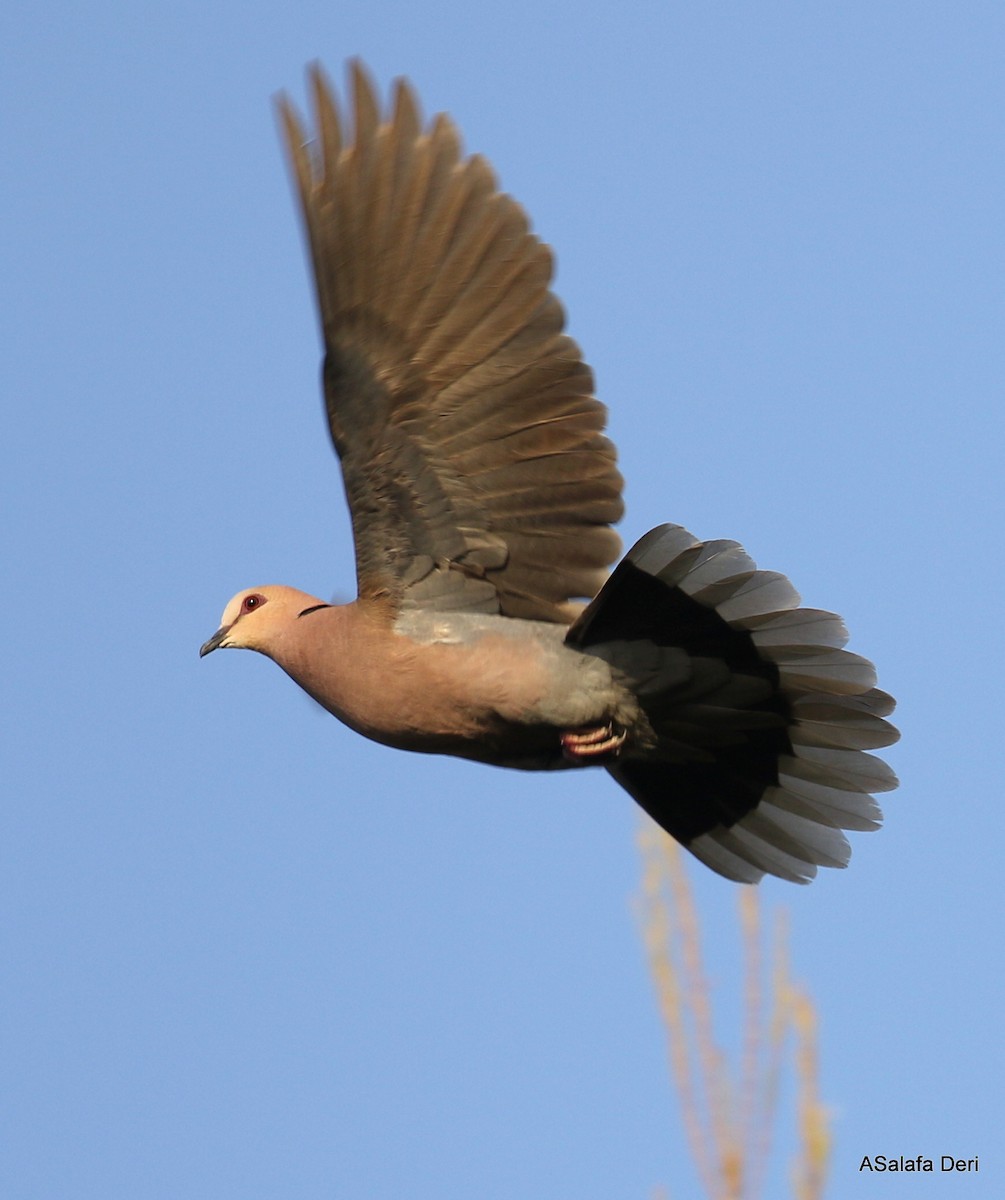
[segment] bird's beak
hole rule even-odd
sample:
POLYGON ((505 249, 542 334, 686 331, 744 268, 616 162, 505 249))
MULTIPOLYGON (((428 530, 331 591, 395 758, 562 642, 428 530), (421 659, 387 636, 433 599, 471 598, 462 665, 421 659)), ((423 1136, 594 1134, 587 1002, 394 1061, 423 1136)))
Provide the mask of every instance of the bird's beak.
POLYGON ((200 658, 201 658, 220 647, 223 643, 232 626, 226 624, 216 631, 201 647, 199 653, 200 658))

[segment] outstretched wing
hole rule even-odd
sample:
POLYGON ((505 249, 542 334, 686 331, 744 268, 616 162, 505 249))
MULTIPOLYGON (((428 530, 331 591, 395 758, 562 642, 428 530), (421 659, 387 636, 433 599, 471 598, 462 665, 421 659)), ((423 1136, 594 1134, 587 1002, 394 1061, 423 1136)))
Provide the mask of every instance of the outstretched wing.
POLYGON ((595 595, 621 545, 610 525, 623 513, 613 445, 603 436, 606 409, 592 396, 593 378, 575 343, 563 333, 564 311, 550 291, 552 260, 549 249, 530 233, 526 216, 515 200, 498 192, 492 169, 480 156, 463 157, 455 127, 441 114, 423 131, 414 94, 403 80, 396 84, 391 115, 382 119, 375 94, 359 62, 350 67, 355 117, 351 140, 321 69, 310 72, 318 128, 315 142, 308 142, 297 114, 285 98, 279 105, 306 223, 326 349, 324 376, 328 420, 342 469, 353 525, 360 596, 389 598, 394 608, 487 612, 567 623, 579 612, 574 599, 595 595))

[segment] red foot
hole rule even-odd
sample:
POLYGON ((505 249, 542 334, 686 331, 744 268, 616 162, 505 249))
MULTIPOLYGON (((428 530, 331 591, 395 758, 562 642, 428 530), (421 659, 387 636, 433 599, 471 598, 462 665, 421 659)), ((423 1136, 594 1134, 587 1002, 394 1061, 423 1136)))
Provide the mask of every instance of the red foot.
POLYGON ((616 731, 611 724, 582 730, 563 732, 560 736, 564 756, 573 761, 585 761, 606 755, 617 756, 626 739, 626 732, 616 731))

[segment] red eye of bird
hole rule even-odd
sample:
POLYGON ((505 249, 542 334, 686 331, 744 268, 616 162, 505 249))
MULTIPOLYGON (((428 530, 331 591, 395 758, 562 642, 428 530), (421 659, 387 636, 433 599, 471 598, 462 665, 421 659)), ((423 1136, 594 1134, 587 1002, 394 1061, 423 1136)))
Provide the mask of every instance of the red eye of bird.
POLYGON ((244 598, 242 605, 242 613, 249 612, 259 607, 265 602, 265 597, 255 594, 244 598))

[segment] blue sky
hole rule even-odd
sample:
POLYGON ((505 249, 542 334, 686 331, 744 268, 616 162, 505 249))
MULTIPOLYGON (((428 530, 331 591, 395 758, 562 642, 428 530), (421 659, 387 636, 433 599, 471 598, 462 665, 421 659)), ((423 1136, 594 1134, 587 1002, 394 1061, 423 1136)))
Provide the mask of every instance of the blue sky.
MULTIPOLYGON (((662 1182, 675 1200, 695 1194, 632 906, 639 875, 634 806, 601 772, 535 778, 370 746, 319 711, 272 665, 252 654, 196 657, 233 591, 271 581, 349 598, 354 583, 347 516, 318 401, 318 337, 300 235, 269 102, 284 87, 302 100, 304 63, 362 55, 381 84, 408 74, 429 113, 447 108, 558 252, 558 290, 605 399, 627 482, 626 542, 664 519, 743 542, 762 566, 788 572, 808 604, 839 610, 899 704, 903 742, 889 754, 903 780, 881 833, 855 836, 853 864, 802 889, 768 881, 764 901, 788 908, 794 965, 821 1012, 822 1088, 835 1133, 833 1197, 1001 1195, 1001 893, 1001 524, 1005 9, 995 3, 506 3, 109 4, 11 0, 0 15, 2 328, 5 798, 0 810, 0 1190, 12 1200, 350 1198, 647 1197, 662 1182), (860 1176, 862 1154, 981 1156, 978 1176, 860 1176)), ((713 976, 727 1005, 738 978, 733 885, 695 869, 713 976)), ((786 1134, 770 1194, 784 1195, 786 1134)))

